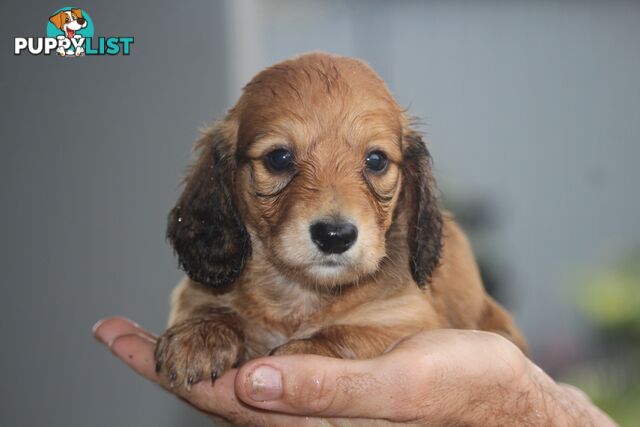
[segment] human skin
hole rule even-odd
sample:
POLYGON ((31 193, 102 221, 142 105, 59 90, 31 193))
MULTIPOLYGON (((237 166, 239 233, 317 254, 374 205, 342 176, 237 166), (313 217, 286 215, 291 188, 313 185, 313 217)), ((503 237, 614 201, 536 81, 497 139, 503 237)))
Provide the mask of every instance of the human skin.
POLYGON ((423 332, 401 341, 380 357, 366 360, 343 360, 311 355, 272 356, 251 360, 239 368, 227 371, 213 383, 204 381, 197 383, 188 391, 181 387, 173 388, 165 377, 156 373, 154 358, 156 336, 123 317, 111 317, 98 322, 93 329, 94 336, 109 348, 113 354, 140 375, 164 388, 203 412, 236 425, 259 426, 378 426, 407 425, 450 426, 491 426, 514 425, 537 426, 616 426, 614 422, 594 405, 584 393, 574 387, 556 383, 534 364, 512 343, 496 334, 469 330, 438 330, 423 332))

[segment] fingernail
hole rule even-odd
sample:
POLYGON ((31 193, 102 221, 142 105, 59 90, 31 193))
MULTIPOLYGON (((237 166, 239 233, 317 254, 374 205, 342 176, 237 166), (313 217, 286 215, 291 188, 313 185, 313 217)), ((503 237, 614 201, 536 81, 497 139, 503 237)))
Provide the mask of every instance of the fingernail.
POLYGON ((102 323, 103 323, 104 319, 102 319, 98 321, 92 326, 92 332, 94 335, 96 331, 102 323))
POLYGON ((96 334, 96 333, 98 329, 103 323, 106 319, 101 319, 94 324, 92 328, 92 335, 98 339, 100 339, 96 334))
POLYGON ((253 371, 249 378, 249 394, 252 399, 256 401, 269 401, 278 399, 282 394, 282 379, 281 374, 278 370, 266 365, 261 365, 253 371))

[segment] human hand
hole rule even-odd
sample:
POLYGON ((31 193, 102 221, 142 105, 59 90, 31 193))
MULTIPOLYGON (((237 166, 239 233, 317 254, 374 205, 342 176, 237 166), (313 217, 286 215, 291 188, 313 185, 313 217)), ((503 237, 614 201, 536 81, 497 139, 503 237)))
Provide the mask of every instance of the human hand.
POLYGON ((156 374, 153 355, 156 336, 123 318, 115 317, 103 320, 94 327, 94 335, 120 359, 139 374, 175 394, 200 410, 238 425, 267 426, 427 425, 431 426, 464 425, 474 426, 521 425, 612 426, 616 425, 577 389, 557 384, 522 354, 518 348, 505 339, 492 333, 460 330, 439 330, 424 332, 403 340, 381 357, 367 360, 343 360, 310 355, 274 356, 251 360, 238 369, 228 370, 215 383, 199 382, 188 391, 178 388, 172 389, 166 379, 156 374))

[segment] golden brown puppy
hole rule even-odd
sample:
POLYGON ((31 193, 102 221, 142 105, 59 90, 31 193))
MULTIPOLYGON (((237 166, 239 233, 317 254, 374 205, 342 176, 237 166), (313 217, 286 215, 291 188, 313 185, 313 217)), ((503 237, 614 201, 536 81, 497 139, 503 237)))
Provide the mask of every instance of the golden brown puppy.
POLYGON ((399 339, 428 328, 470 328, 498 332, 525 349, 526 343, 510 317, 484 290, 469 243, 455 222, 441 212, 430 168, 430 157, 423 140, 381 80, 368 66, 356 59, 313 53, 279 63, 259 73, 245 88, 237 104, 197 142, 198 159, 187 177, 184 191, 169 217, 168 236, 188 277, 174 290, 169 328, 159 340, 156 351, 157 369, 163 371, 177 385, 186 387, 207 377, 213 381, 221 372, 246 360, 268 354, 310 353, 345 358, 366 358, 378 355, 399 339))

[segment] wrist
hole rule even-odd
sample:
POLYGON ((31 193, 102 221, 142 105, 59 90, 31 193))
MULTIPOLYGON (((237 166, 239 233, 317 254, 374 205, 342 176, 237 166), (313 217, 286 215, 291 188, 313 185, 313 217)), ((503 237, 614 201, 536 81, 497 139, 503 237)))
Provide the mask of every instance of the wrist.
POLYGON ((515 369, 513 373, 496 380, 493 384, 486 384, 476 390, 473 397, 455 412, 453 424, 462 422, 466 425, 477 427, 484 426, 518 425, 535 426, 547 426, 551 425, 572 426, 599 425, 591 423, 590 418, 584 418, 586 405, 582 403, 578 405, 570 391, 556 383, 538 367, 527 359, 523 359, 526 364, 519 369, 515 369))
POLYGON ((614 427, 617 425, 610 418, 595 405, 585 393, 571 386, 557 383, 545 373, 542 369, 530 362, 530 388, 531 404, 530 419, 534 425, 588 426, 599 426, 614 427))

